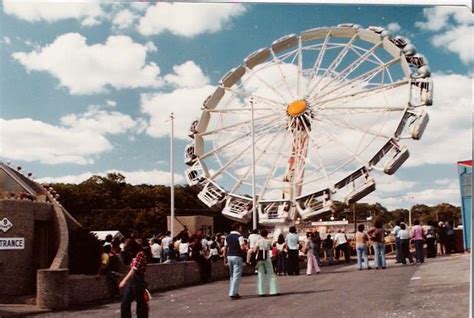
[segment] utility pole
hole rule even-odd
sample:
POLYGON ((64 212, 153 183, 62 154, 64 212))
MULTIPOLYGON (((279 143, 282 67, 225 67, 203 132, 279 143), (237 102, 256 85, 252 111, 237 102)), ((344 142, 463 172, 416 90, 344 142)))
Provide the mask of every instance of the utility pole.
POLYGON ((174 135, 174 113, 170 114, 171 129, 170 150, 170 163, 171 185, 171 214, 170 227, 171 237, 174 237, 174 228, 175 214, 174 185, 174 157, 173 153, 174 135))

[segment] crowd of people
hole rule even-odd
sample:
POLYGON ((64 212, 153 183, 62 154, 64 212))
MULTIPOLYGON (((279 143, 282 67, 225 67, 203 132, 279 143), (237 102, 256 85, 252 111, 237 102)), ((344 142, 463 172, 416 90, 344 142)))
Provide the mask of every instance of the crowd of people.
POLYGON ((288 233, 271 236, 266 229, 259 230, 255 229, 245 238, 241 233, 241 224, 235 223, 232 227, 232 231, 227 234, 203 235, 200 231, 191 235, 186 228, 173 238, 169 231, 146 240, 135 234, 125 239, 115 238, 109 235, 103 243, 103 252, 97 276, 106 275, 111 295, 119 297, 122 288, 122 317, 131 317, 131 302, 137 301, 137 317, 147 317, 145 272, 148 263, 171 263, 191 260, 196 261, 200 269, 201 281, 205 283, 210 281, 211 275, 212 263, 222 259, 229 268, 230 280, 229 295, 230 299, 240 299, 239 289, 244 263, 254 268, 257 274, 256 289, 259 296, 279 295, 277 276, 300 275, 300 263, 303 258, 307 260, 306 275, 318 274, 322 271, 320 267, 323 257, 330 266, 343 255, 345 263, 350 263, 351 252, 355 249, 358 269, 372 269, 369 263, 369 251, 373 251, 373 262, 376 269, 386 269, 386 245, 393 238, 396 255, 396 263, 407 264, 406 259, 412 264, 423 264, 425 255, 423 247, 426 243, 427 258, 454 252, 454 227, 452 221, 435 223, 431 222, 423 226, 416 219, 411 229, 400 219, 391 231, 384 230, 381 220, 376 220, 373 227, 367 230, 363 224, 359 224, 355 235, 349 239, 343 228, 339 229, 335 235, 327 234, 322 239, 319 232, 315 230, 307 232, 305 238, 301 239, 295 227, 291 226, 288 233), (122 265, 131 266, 124 278, 119 273, 122 265), (410 250, 413 245, 415 251, 414 258, 410 250))

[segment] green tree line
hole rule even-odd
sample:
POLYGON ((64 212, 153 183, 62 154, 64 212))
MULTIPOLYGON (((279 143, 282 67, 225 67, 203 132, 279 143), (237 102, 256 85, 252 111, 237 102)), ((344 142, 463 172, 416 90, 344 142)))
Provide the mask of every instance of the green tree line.
MULTIPOLYGON (((79 184, 70 184, 58 183, 50 185, 60 194, 59 200, 66 209, 85 227, 91 230, 118 230, 126 235, 133 232, 137 232, 148 236, 166 231, 167 217, 170 213, 170 187, 159 185, 155 186, 147 185, 132 185, 127 183, 123 175, 116 173, 110 173, 105 176, 94 176, 79 184)), ((224 217, 220 212, 224 206, 206 207, 197 197, 200 188, 180 185, 175 187, 175 201, 176 215, 203 215, 214 216, 214 225, 215 231, 227 231, 232 222, 224 217)), ((418 219, 425 224, 428 220, 439 221, 446 221, 452 218, 457 224, 460 217, 460 208, 446 203, 433 206, 417 204, 412 207, 412 220, 418 219)), ((408 210, 404 209, 388 210, 379 203, 373 204, 359 203, 355 205, 357 221, 364 220, 370 216, 382 219, 387 226, 402 218, 408 223, 408 210)), ((353 206, 337 202, 333 217, 337 220, 347 219, 349 223, 353 221, 353 206)), ((326 221, 330 214, 323 216, 326 221)))

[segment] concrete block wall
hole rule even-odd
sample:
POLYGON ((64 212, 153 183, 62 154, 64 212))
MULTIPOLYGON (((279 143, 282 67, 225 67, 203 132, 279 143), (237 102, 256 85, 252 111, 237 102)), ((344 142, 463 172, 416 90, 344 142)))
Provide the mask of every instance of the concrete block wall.
POLYGON ((111 299, 107 286, 106 276, 99 277, 99 279, 92 275, 69 275, 68 287, 69 301, 69 305, 78 305, 92 303, 102 302, 111 299))
MULTIPOLYGON (((146 279, 148 288, 151 292, 155 292, 199 284, 200 280, 199 268, 197 263, 192 261, 169 264, 149 264, 147 267, 146 279)), ((74 305, 81 305, 93 303, 103 302, 111 299, 107 287, 107 282, 105 276, 98 279, 91 275, 69 275, 67 286, 69 306, 74 305)), ((228 279, 229 276, 228 269, 221 260, 212 263, 212 280, 228 279)), ((254 270, 250 267, 244 267, 244 271, 243 275, 251 275, 254 270)))

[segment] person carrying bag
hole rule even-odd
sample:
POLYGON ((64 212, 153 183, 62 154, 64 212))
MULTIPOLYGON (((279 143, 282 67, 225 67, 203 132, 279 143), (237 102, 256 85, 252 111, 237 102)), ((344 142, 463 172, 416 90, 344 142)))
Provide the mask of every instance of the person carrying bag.
POLYGON ((271 259, 271 251, 272 245, 271 241, 267 237, 269 232, 265 229, 261 231, 261 239, 258 240, 254 249, 255 255, 257 274, 257 291, 260 297, 266 296, 265 292, 266 286, 268 283, 269 291, 269 295, 279 295, 278 290, 276 276, 273 270, 271 259))

